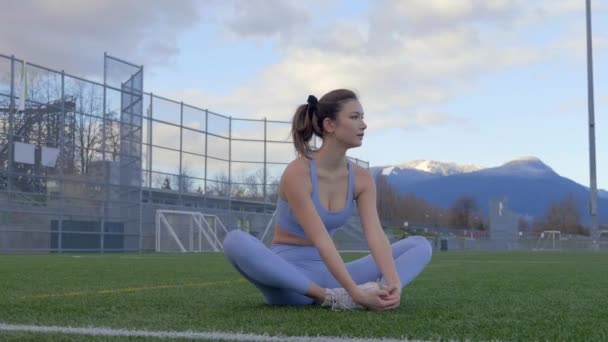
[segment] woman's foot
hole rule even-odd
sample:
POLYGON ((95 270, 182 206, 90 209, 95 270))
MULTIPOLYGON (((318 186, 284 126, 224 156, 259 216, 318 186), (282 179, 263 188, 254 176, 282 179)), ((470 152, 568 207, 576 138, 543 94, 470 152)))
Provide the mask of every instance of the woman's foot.
MULTIPOLYGON (((335 288, 333 289, 325 289, 325 298, 321 305, 321 306, 326 307, 331 307, 331 309, 335 311, 346 310, 352 310, 365 309, 365 307, 361 305, 354 301, 348 292, 343 288, 335 288)), ((364 291, 374 289, 379 289, 381 285, 377 282, 370 282, 363 284, 357 286, 364 291)))

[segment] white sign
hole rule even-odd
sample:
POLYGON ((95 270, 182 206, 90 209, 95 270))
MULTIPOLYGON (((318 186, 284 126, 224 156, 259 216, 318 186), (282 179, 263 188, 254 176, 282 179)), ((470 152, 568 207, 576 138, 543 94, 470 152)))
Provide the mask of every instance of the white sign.
POLYGON ((60 150, 56 148, 48 147, 44 146, 42 147, 41 160, 41 164, 44 166, 51 167, 55 167, 57 162, 57 160, 60 150))
POLYGON ((14 142, 14 161, 17 162, 29 164, 35 164, 35 146, 31 144, 24 143, 18 142, 14 142))

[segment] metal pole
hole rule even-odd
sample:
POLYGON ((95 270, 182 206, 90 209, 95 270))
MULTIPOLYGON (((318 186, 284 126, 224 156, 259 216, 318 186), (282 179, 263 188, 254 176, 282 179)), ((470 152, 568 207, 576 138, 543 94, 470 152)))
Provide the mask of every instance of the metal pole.
POLYGON ((105 156, 106 150, 106 127, 105 129, 106 123, 106 89, 107 83, 106 85, 107 79, 106 80, 107 68, 107 54, 108 53, 104 52, 104 64, 103 69, 104 67, 103 82, 103 106, 102 111, 103 109, 102 116, 102 160, 104 161, 106 160, 105 156))
POLYGON ((228 169, 228 209, 230 213, 232 206, 232 176, 231 170, 232 158, 232 118, 230 115, 229 120, 229 133, 228 137, 229 143, 229 153, 228 158, 229 162, 228 169))
POLYGON ((156 252, 160 252, 160 231, 161 233, 160 225, 160 213, 157 209, 156 212, 156 237, 155 235, 156 241, 156 252))
POLYGON ((193 237, 194 239, 193 230, 193 219, 194 218, 190 217, 189 224, 189 251, 192 252, 193 250, 193 237))
POLYGON ((207 204, 207 189, 208 167, 208 115, 208 110, 205 110, 205 149, 204 156, 205 154, 204 169, 204 187, 203 191, 204 195, 203 197, 204 201, 204 205, 206 208, 207 204))
POLYGON ((14 73, 15 67, 15 60, 14 56, 11 56, 11 91, 9 114, 9 123, 8 148, 8 163, 7 184, 9 208, 11 207, 12 189, 13 165, 13 152, 14 146, 13 129, 15 106, 14 100, 15 94, 15 77, 14 73))
MULTIPOLYGON (((152 180, 153 174, 152 170, 153 152, 152 144, 153 140, 153 131, 152 127, 153 123, 153 100, 154 96, 153 93, 150 93, 150 110, 148 123, 149 131, 149 143, 148 147, 149 153, 148 159, 149 158, 148 168, 149 180, 149 189, 150 196, 152 193, 152 180)), ((152 203, 152 199, 150 197, 150 203, 152 203)))
POLYGON ((139 142, 139 180, 138 184, 139 192, 138 204, 139 210, 139 216, 138 218, 139 222, 138 226, 139 234, 139 247, 138 252, 141 253, 143 248, 143 187, 141 178, 143 173, 141 169, 143 149, 142 148, 142 133, 143 129, 142 126, 144 118, 144 90, 143 78, 144 66, 142 65, 140 70, 141 74, 141 89, 139 89, 140 103, 141 109, 138 114, 141 115, 139 123, 140 137, 139 142))
POLYGON ((61 253, 62 246, 61 239, 62 239, 63 221, 65 209, 65 195, 64 188, 65 182, 63 170, 63 166, 65 150, 64 148, 65 132, 64 126, 63 126, 66 121, 65 102, 65 73, 62 69, 61 78, 61 119, 60 142, 60 155, 60 165, 59 169, 60 181, 61 200, 59 216, 58 229, 58 242, 57 247, 61 253))
POLYGON ((109 182, 108 181, 109 177, 108 173, 111 173, 111 166, 106 163, 106 129, 107 119, 106 115, 107 109, 106 110, 107 94, 107 52, 104 52, 104 62, 103 66, 104 70, 103 75, 103 94, 102 117, 102 147, 103 179, 105 191, 104 192, 104 196, 102 204, 102 216, 100 222, 100 252, 103 253, 104 239, 104 234, 103 234, 106 218, 108 215, 108 211, 107 204, 109 200, 109 195, 111 191, 109 182))
POLYGON ((591 236, 595 241, 598 237, 597 192, 596 167, 595 138, 594 100, 593 79, 593 63, 592 40, 591 15, 591 5, 590 0, 586 0, 586 27, 587 49, 587 68, 588 90, 589 139, 590 174, 590 194, 591 236))
POLYGON ((268 118, 264 117, 264 153, 263 174, 263 213, 266 214, 267 198, 267 119, 268 118))
POLYGON ((201 252, 202 252, 202 235, 201 237, 202 224, 198 222, 200 221, 195 221, 195 219, 194 217, 190 218, 197 224, 198 240, 198 251, 201 252))
POLYGON ((12 207, 12 203, 11 196, 12 198, 13 156, 14 141, 13 136, 13 124, 14 110, 15 84, 14 86, 15 80, 14 74, 15 66, 15 59, 13 54, 11 57, 11 69, 10 102, 9 107, 8 130, 8 152, 7 179, 7 194, 9 218, 15 214, 10 211, 12 207))
POLYGON ((184 185, 185 184, 182 165, 183 161, 182 154, 183 156, 183 102, 180 102, 180 127, 179 160, 179 171, 178 180, 179 202, 183 207, 183 202, 182 195, 183 189, 182 189, 184 185))

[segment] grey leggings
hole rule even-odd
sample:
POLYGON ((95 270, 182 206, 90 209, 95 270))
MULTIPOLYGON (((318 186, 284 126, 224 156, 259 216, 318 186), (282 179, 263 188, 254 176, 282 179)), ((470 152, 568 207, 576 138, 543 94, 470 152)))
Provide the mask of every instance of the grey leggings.
MULTIPOLYGON (((240 273, 261 291, 266 303, 274 305, 307 305, 315 303, 313 299, 305 295, 313 282, 324 288, 342 287, 328 269, 314 246, 301 246, 281 244, 273 244, 270 249, 254 237, 240 230, 234 230, 227 235, 224 241, 224 253, 235 268, 240 273)), ((403 287, 415 279, 429 262, 432 255, 432 247, 425 237, 414 236, 398 241, 391 245, 393 258, 403 287)), ((384 282, 382 274, 370 254, 357 260, 346 263, 347 269, 356 284, 361 284, 379 279, 384 282)))

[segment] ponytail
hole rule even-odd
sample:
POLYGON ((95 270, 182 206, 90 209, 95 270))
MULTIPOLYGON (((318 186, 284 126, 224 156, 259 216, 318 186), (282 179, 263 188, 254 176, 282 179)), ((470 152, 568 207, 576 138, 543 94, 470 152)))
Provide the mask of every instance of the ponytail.
POLYGON ((343 103, 349 100, 357 100, 356 94, 350 90, 342 89, 337 89, 326 94, 319 100, 313 95, 308 96, 307 104, 303 104, 298 107, 293 117, 292 124, 292 131, 291 133, 295 149, 299 155, 309 158, 312 151, 310 144, 313 134, 323 139, 323 121, 326 117, 332 120, 336 120, 337 114, 341 109, 343 103))

